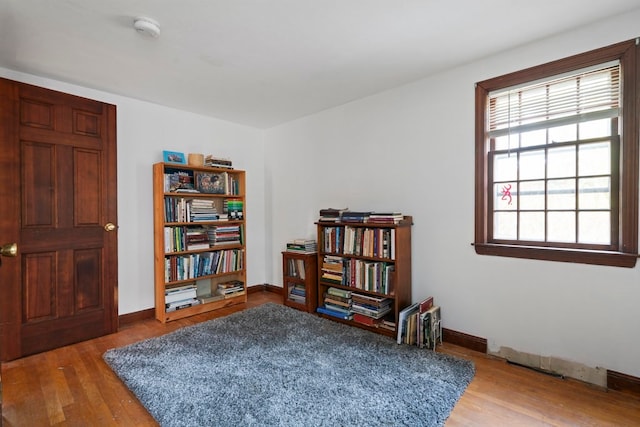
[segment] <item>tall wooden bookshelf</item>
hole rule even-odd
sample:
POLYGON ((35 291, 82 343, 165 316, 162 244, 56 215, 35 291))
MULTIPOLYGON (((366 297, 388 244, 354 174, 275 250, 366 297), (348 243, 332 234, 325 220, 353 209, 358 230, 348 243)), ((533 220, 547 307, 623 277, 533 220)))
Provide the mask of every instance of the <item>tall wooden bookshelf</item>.
POLYGON ((194 167, 182 164, 156 163, 153 167, 154 250, 155 309, 156 320, 166 322, 229 306, 247 302, 246 279, 245 227, 246 221, 245 184, 245 172, 240 170, 205 167, 194 167), (178 291, 193 297, 193 287, 195 291, 197 303, 190 298, 192 302, 178 305, 179 301, 174 301, 168 308, 166 304, 178 291))
POLYGON ((318 312, 320 316, 393 337, 397 337, 398 318, 400 311, 411 304, 411 236, 412 216, 404 216, 398 223, 317 222, 318 256, 318 307, 323 307, 329 287, 349 292, 352 296, 357 295, 363 300, 390 300, 390 311, 378 319, 372 318, 364 319, 370 321, 363 323, 363 317, 352 315, 353 318, 340 318, 318 312), (334 280, 327 277, 333 276, 334 280))

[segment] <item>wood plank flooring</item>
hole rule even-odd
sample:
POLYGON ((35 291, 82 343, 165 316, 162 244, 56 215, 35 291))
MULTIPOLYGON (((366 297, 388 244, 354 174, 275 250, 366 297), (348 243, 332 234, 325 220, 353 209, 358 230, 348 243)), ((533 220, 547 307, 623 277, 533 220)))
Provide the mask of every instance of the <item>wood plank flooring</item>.
MULTIPOLYGON (((157 425, 147 412, 104 362, 101 356, 106 350, 167 333, 181 327, 268 302, 280 302, 282 296, 269 292, 251 293, 247 304, 164 324, 151 319, 123 326, 118 333, 2 364, 3 427, 66 426, 153 426, 157 425)), ((613 391, 606 391, 577 381, 557 378, 519 367, 471 350, 445 343, 438 351, 473 360, 477 371, 475 377, 447 420, 446 426, 640 426, 640 396, 613 391)))

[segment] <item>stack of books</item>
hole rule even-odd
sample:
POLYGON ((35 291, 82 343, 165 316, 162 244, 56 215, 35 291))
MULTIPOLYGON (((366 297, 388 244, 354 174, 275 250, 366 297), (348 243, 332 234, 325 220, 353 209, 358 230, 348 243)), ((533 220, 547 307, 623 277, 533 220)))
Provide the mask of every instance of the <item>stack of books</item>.
POLYGON ((227 218, 223 218, 224 215, 219 214, 212 200, 208 199, 194 199, 189 202, 189 213, 191 222, 213 221, 222 220, 227 218))
POLYGON ((405 217, 401 213, 397 212, 383 213, 372 212, 368 217, 367 222, 371 223, 386 224, 398 224, 405 217))
POLYGON ((203 304, 212 302, 224 299, 224 295, 220 295, 216 294, 215 295, 211 294, 208 294, 204 295, 198 296, 198 300, 203 304))
POLYGON ((224 209, 228 214, 229 220, 243 220, 243 203, 242 199, 226 199, 224 203, 224 209))
POLYGON ((346 211, 341 214, 340 219, 341 222, 347 222, 362 223, 367 222, 372 212, 362 212, 350 211, 346 211))
POLYGON ((197 298, 197 288, 195 284, 191 284, 178 287, 165 289, 165 306, 166 312, 170 312, 186 308, 200 304, 200 302, 197 298))
POLYGON ((315 253, 317 250, 317 242, 312 239, 295 239, 286 243, 286 250, 290 252, 307 253, 315 253))
POLYGON ((354 321, 369 325, 374 326, 382 322, 382 317, 393 310, 391 308, 392 300, 388 298, 354 293, 352 295, 352 310, 354 313, 354 321))
POLYGON ((207 229, 203 228, 186 228, 186 250, 194 250, 207 249, 210 247, 207 229))
POLYGON ((353 320, 353 314, 352 309, 351 291, 332 287, 329 287, 323 296, 323 305, 317 308, 317 312, 345 320, 353 320))
POLYGON ((338 256, 329 255, 325 255, 323 259, 323 263, 321 269, 322 274, 321 277, 323 281, 327 281, 339 284, 343 284, 343 258, 338 256))
POLYGON ((212 227, 207 230, 208 240, 212 246, 231 245, 241 244, 241 225, 231 225, 229 226, 222 226, 212 227))
POLYGON ((288 297, 289 300, 302 304, 306 304, 306 287, 302 284, 295 284, 289 288, 288 297))
POLYGON ((384 212, 362 211, 351 211, 347 209, 324 208, 319 211, 319 222, 351 222, 356 223, 399 224, 405 217, 399 212, 384 212))
POLYGON ((396 325, 395 321, 387 319, 382 319, 382 322, 381 322, 376 325, 379 329, 380 328, 395 332, 396 330, 396 325))
POLYGON ((217 286, 217 293, 224 296, 224 298, 229 298, 244 294, 245 291, 243 282, 238 280, 233 280, 228 282, 220 283, 217 286))
POLYGON ((212 155, 206 155, 204 161, 204 165, 208 167, 222 168, 233 169, 232 165, 232 161, 229 159, 216 157, 212 155))
POLYGON ((325 209, 320 209, 319 214, 319 222, 339 222, 343 212, 347 211, 347 209, 323 208, 325 209))

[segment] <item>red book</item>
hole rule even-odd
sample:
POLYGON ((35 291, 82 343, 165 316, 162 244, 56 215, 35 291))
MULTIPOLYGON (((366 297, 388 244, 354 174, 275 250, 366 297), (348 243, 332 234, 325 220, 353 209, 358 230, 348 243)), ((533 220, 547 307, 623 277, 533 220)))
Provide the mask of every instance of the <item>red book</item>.
POLYGON ((382 319, 375 319, 365 315, 358 313, 354 313, 353 316, 353 320, 356 322, 364 324, 370 326, 376 326, 377 324, 382 322, 382 319))
POLYGON ((431 296, 420 302, 419 307, 419 313, 421 314, 433 307, 434 302, 434 298, 431 296))

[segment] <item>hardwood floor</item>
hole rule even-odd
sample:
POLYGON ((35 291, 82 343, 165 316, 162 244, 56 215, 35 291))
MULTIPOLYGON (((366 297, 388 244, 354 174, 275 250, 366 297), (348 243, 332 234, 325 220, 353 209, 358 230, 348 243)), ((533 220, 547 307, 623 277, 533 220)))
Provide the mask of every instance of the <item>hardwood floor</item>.
MULTIPOLYGON (((158 425, 103 361, 101 356, 106 350, 167 333, 181 327, 268 302, 280 302, 282 296, 269 292, 250 293, 248 304, 200 315, 166 324, 150 319, 123 326, 118 333, 2 364, 3 427, 24 426, 107 426, 111 425, 134 426, 153 426, 158 425)), ((519 367, 471 350, 445 343, 438 351, 473 360, 476 365, 476 376, 454 409, 446 424, 448 426, 640 426, 640 396, 613 391, 605 391, 577 381, 557 378, 519 367)))

